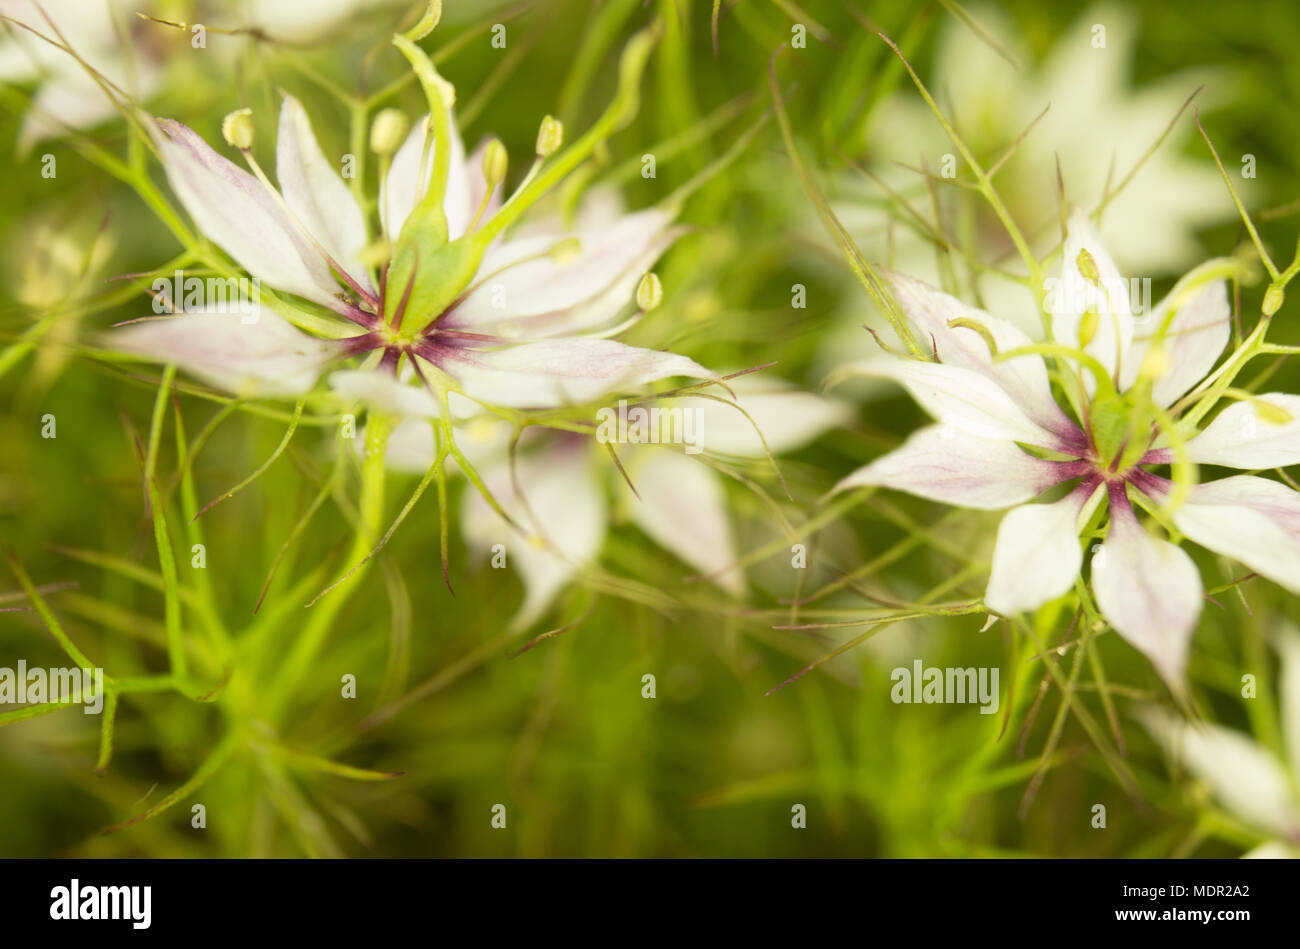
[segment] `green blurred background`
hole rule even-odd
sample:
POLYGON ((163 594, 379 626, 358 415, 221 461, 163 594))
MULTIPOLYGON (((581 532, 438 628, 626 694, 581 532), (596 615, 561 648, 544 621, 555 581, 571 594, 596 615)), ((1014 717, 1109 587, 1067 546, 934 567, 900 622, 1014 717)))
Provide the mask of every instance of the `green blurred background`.
MULTIPOLYGON (((787 546, 749 568, 750 601, 733 603, 626 523, 610 533, 601 566, 666 593, 662 609, 575 589, 550 614, 548 625, 580 624, 526 652, 503 632, 522 595, 516 580, 469 559, 452 526, 451 597, 440 580, 436 505, 422 501, 343 612, 279 739, 310 754, 403 776, 363 782, 244 747, 172 809, 118 833, 102 834, 182 786, 223 738, 221 710, 168 692, 123 698, 110 768, 96 775, 99 720, 73 709, 0 726, 0 856, 176 856, 1235 856, 1264 838, 1216 809, 1201 787, 1175 773, 1125 712, 1130 698, 1166 700, 1155 672, 1115 635, 1099 641, 1109 680, 1118 684, 1125 753, 1141 792, 1127 795, 1075 719, 1067 718, 1038 785, 1034 778, 1061 702, 1053 687, 1034 705, 1043 673, 1030 648, 974 615, 898 623, 770 696, 764 693, 860 630, 777 630, 792 614, 783 601, 888 553, 862 584, 882 597, 911 601, 952 580, 942 599, 978 599, 997 515, 961 513, 895 493, 849 511, 811 538, 808 571, 792 571, 787 546), (893 705, 889 671, 919 658, 929 665, 998 666, 1015 693, 996 716, 965 706, 893 705), (358 723, 404 694, 408 702, 370 729, 358 723), (339 697, 342 675, 357 676, 358 698, 339 697), (207 828, 191 827, 191 805, 205 805, 207 828), (1107 828, 1092 828, 1093 805, 1107 805, 1107 828), (807 828, 792 828, 792 807, 806 806, 807 828), (506 805, 507 827, 491 826, 495 804, 506 805), (644 675, 656 676, 656 698, 642 697, 644 675)), ((106 306, 117 276, 154 269, 179 250, 139 198, 57 140, 13 151, 35 81, 5 85, 0 140, 7 164, 0 214, 5 279, 0 282, 0 536, 37 584, 66 584, 47 600, 78 646, 113 675, 144 675, 165 668, 161 595, 84 552, 157 571, 139 459, 159 374, 151 367, 113 365, 77 348, 103 326, 149 312, 144 294, 106 306), (44 414, 57 417, 57 439, 39 437, 44 414), (57 178, 40 177, 42 155, 57 156, 57 178)), ((724 1, 714 54, 708 1, 566 0, 500 5, 447 1, 444 21, 423 45, 432 52, 456 44, 439 66, 457 88, 467 144, 495 133, 523 166, 542 114, 555 113, 575 135, 604 107, 620 48, 639 26, 662 21, 637 120, 609 142, 609 164, 632 207, 656 202, 706 167, 770 109, 769 57, 803 23, 808 43, 779 56, 776 71, 803 159, 847 221, 869 187, 854 178, 849 161, 884 168, 894 140, 878 109, 917 98, 872 24, 900 42, 923 79, 941 73, 944 36, 971 30, 955 7, 934 3, 724 1), (645 152, 659 154, 654 180, 635 171, 645 152), (506 24, 507 48, 490 45, 494 23, 506 24)), ((721 367, 778 364, 766 371, 818 391, 830 333, 879 319, 819 224, 771 120, 740 157, 693 194, 683 216, 694 228, 658 266, 667 299, 629 338, 721 367), (792 285, 807 287, 807 308, 790 307, 792 285)), ((1176 76, 1183 92, 1155 124, 1157 134, 1202 80, 1202 119, 1229 167, 1253 153, 1259 174, 1243 188, 1267 244, 1286 260, 1296 238, 1300 178, 1296 4, 1157 3, 1126 11, 1029 0, 968 9, 1033 75, 1080 22, 1131 23, 1134 41, 1117 102, 1176 76)), ((218 141, 221 116, 246 104, 259 114, 259 152, 269 161, 277 87, 305 101, 327 154, 347 149, 346 111, 308 72, 353 91, 363 70, 370 91, 404 73, 386 40, 415 5, 375 4, 292 46, 212 33, 200 51, 176 28, 128 20, 136 48, 158 58, 166 78, 147 105, 218 141)), ((316 491, 336 441, 307 427, 263 478, 204 518, 209 576, 223 618, 235 633, 249 626, 266 571, 316 491)), ((1195 705, 1208 718, 1278 741, 1269 634, 1298 613, 1285 592, 1261 581, 1205 610, 1190 667, 1195 705), (1260 676, 1260 699, 1240 699, 1244 672, 1260 676)), ((821 511, 819 499, 842 476, 895 444, 923 418, 900 394, 865 394, 855 424, 780 462, 794 500, 779 503, 794 525, 821 511)), ((294 546, 267 598, 264 651, 280 653, 305 621, 296 580, 342 548, 348 521, 329 504, 294 546)), ((195 470, 201 500, 239 481, 274 451, 284 421, 239 411, 217 429, 195 470)), ((1187 199, 1212 207, 1188 232, 1199 252, 1152 276, 1157 299, 1184 269, 1241 245, 1244 233, 1223 185, 1187 199)), ((35 612, 0 613, 0 665, 63 665, 62 654, 35 612)), ((739 549, 751 552, 781 537, 771 511, 751 490, 729 484, 739 549)), ((171 3, 149 8, 166 18, 237 27, 250 15, 236 5, 171 3)), ((1186 112, 1166 148, 1211 174, 1209 154, 1186 112)), ((185 395, 178 400, 191 438, 218 406, 185 395)), ((120 119, 87 130, 92 141, 120 154, 127 137, 120 119)), ((843 590, 820 604, 851 616, 873 604, 843 590)), ((1024 181, 1016 192, 1055 207, 1054 181, 1024 181)), ((1270 385, 1300 392, 1296 367, 1279 366, 1270 385)), ((391 476, 390 513, 418 479, 391 476)), ((1228 578, 1224 566, 1198 552, 1209 586, 1228 578)), ((421 98, 410 83, 392 101, 417 115, 421 98)), ((987 156, 1010 144, 991 115, 987 156)), ((771 470, 757 463, 748 474, 778 497, 771 470)), ((1043 617, 1043 633, 1060 638, 1069 617, 1043 617)), ((1298 342, 1285 308, 1275 339, 1298 342)), ((1244 289, 1242 312, 1258 312, 1259 287, 1244 289)), ((981 117, 956 116, 974 136, 981 117)), ((5 572, 0 595, 19 590, 5 572)), ((874 205, 898 213, 877 189, 874 205)), ((1096 694, 1082 699, 1102 719, 1096 694)))

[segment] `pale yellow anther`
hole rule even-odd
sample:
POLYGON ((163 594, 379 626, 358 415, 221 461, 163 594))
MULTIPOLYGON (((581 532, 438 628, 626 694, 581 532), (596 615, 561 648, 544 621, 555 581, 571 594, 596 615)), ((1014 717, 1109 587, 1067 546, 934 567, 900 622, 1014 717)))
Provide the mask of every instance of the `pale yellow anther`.
POLYGON ((1076 264, 1080 273, 1086 280, 1095 285, 1099 283, 1100 279, 1099 269, 1094 258, 1086 248, 1081 248, 1076 258, 1076 264))
POLYGON ((482 164, 482 169, 485 181, 489 189, 495 188, 505 179, 508 168, 508 154, 503 144, 497 139, 493 139, 488 144, 484 152, 482 164))
POLYGON ((546 158, 559 149, 563 142, 563 124, 551 115, 547 115, 543 119, 539 128, 536 146, 536 154, 542 158, 546 158))
POLYGON ((252 146, 254 138, 254 128, 251 109, 244 108, 229 113, 223 120, 221 128, 222 136, 228 144, 243 151, 248 150, 252 146))
POLYGON ((648 272, 642 277, 636 292, 636 304, 643 311, 648 312, 656 308, 663 302, 663 288, 660 280, 654 272, 648 272))
POLYGON ((1099 327, 1100 319, 1095 309, 1090 309, 1082 315, 1079 325, 1079 347, 1084 350, 1096 336, 1099 327))
POLYGON ((371 151, 379 155, 390 155, 397 151, 404 140, 409 129, 409 119, 401 109, 389 107, 382 110, 375 116, 371 126, 369 139, 371 151))

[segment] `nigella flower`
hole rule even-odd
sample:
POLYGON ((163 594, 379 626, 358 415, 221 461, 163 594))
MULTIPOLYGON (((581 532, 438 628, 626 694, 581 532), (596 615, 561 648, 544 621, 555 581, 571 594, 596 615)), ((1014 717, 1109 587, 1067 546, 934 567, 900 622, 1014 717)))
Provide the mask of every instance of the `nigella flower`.
MULTIPOLYGON (((1133 80, 1134 62, 1141 49, 1139 17, 1125 5, 1100 3, 1059 24, 1054 42, 1040 59, 1013 20, 994 6, 971 6, 969 11, 981 30, 952 15, 938 29, 929 83, 975 155, 1000 155, 1029 128, 1024 141, 997 174, 998 193, 1026 235, 1052 235, 1057 203, 1042 198, 1056 186, 1058 167, 1068 196, 1080 206, 1097 207, 1139 161, 1142 165, 1119 199, 1108 205, 1102 232, 1116 257, 1146 276, 1172 274, 1197 252, 1196 230, 1233 212, 1212 163, 1189 157, 1185 146, 1195 127, 1188 120, 1169 126, 1194 89, 1214 76, 1200 67, 1138 83, 1133 80)), ((874 175, 920 210, 929 208, 926 180, 910 168, 953 152, 953 145, 927 106, 910 89, 890 94, 873 111, 863 138, 871 147, 874 175)), ((837 178, 836 211, 864 251, 902 272, 938 284, 944 271, 933 238, 896 208, 893 220, 880 205, 889 198, 876 183, 853 171, 837 178)), ((1038 323, 1034 305, 1023 284, 989 268, 972 277, 987 308, 1027 330, 1038 323)), ((849 314, 826 337, 820 353, 827 367, 868 354, 871 341, 861 333, 858 314, 849 314)), ((988 264, 1011 250, 1002 228, 982 201, 972 210, 988 264)), ((945 203, 941 220, 949 237, 961 233, 956 209, 945 203)), ((1202 109, 1222 82, 1197 97, 1202 109)), ((1033 245, 1036 252, 1047 253, 1051 242, 1033 245)))
MULTIPOLYGON (((633 489, 628 486, 597 439, 581 434, 533 429, 520 441, 512 475, 508 451, 512 425, 484 414, 465 421, 460 443, 505 512, 529 534, 524 541, 478 492, 466 491, 459 526, 474 556, 485 562, 498 543, 507 553, 506 564, 520 575, 526 594, 511 626, 520 630, 534 623, 574 576, 597 559, 610 528, 610 494, 615 494, 628 520, 653 540, 731 596, 743 597, 746 582, 739 567, 722 474, 700 459, 700 450, 726 463, 763 458, 795 450, 852 417, 850 406, 771 380, 745 375, 730 385, 743 412, 724 402, 689 395, 652 402, 659 409, 694 414, 691 429, 698 436, 691 445, 613 445, 633 489)), ((396 469, 423 474, 433 462, 435 450, 431 426, 410 419, 394 429, 386 460, 396 469)))
POLYGON ((1280 712, 1284 755, 1281 759, 1272 751, 1235 730, 1208 723, 1193 724, 1158 707, 1148 706, 1137 711, 1140 719, 1176 764, 1206 784, 1217 802, 1234 817, 1271 838, 1246 854, 1250 857, 1300 857, 1300 731, 1300 635, 1289 625, 1278 632, 1280 712))
POLYGON ((1134 320, 1120 274, 1085 216, 1076 212, 1069 225, 1050 329, 1056 343, 1044 347, 1058 356, 1074 415, 1058 406, 1044 361, 1022 330, 903 275, 890 274, 896 300, 925 341, 932 341, 938 363, 880 356, 848 367, 846 371, 898 381, 940 423, 914 433, 900 448, 843 479, 838 490, 870 484, 975 509, 1010 509, 998 530, 985 604, 1004 616, 1033 609, 1071 590, 1083 566, 1080 532, 1108 513, 1107 535, 1091 557, 1091 586, 1101 611, 1117 632, 1147 656, 1172 687, 1180 685, 1204 590, 1192 558, 1175 543, 1155 535, 1156 518, 1143 525, 1137 511, 1168 512, 1176 529, 1188 538, 1300 594, 1300 494, 1278 482, 1246 474, 1190 486, 1183 497, 1174 481, 1151 470, 1179 460, 1255 471, 1300 463, 1300 396, 1278 393, 1249 395, 1222 411, 1204 429, 1167 433, 1187 403, 1182 401, 1211 372, 1229 337, 1230 312, 1225 282, 1212 266, 1187 275, 1145 321, 1134 320), (1041 503, 1025 503, 1058 486, 1068 486, 1064 496, 1041 503))
POLYGON ((52 44, 66 42, 107 81, 146 97, 158 88, 161 78, 158 59, 151 44, 143 42, 124 50, 120 37, 130 32, 139 36, 146 27, 133 14, 142 5, 115 0, 0 0, 0 16, 12 21, 0 27, 0 81, 38 84, 18 136, 17 151, 21 156, 42 140, 61 135, 67 129, 87 129, 117 114, 115 106, 76 59, 52 44))
MULTIPOLYGON (((537 163, 515 194, 503 204, 497 191, 505 176, 505 148, 493 140, 467 159, 449 110, 451 93, 416 47, 406 43, 434 110, 397 149, 380 189, 378 207, 392 254, 373 281, 361 256, 368 243, 365 214, 333 163, 324 156, 301 104, 286 95, 280 115, 276 168, 280 188, 274 189, 250 155, 251 123, 246 115, 232 114, 224 130, 254 168, 249 174, 218 154, 193 130, 174 120, 156 119, 155 141, 170 184, 202 233, 275 293, 275 304, 260 306, 256 317, 199 307, 174 317, 142 321, 115 333, 115 347, 179 366, 218 386, 242 395, 299 396, 310 391, 331 361, 376 354, 368 368, 342 371, 333 381, 346 395, 382 397, 402 377, 413 375, 431 391, 430 367, 442 371, 450 389, 482 403, 533 407, 582 402, 609 391, 675 376, 711 378, 713 374, 686 357, 578 335, 607 322, 631 299, 639 278, 677 236, 670 210, 652 208, 631 214, 582 218, 566 233, 504 230, 554 182, 543 160, 559 149, 561 130, 553 119, 543 124, 537 163), (292 296, 327 308, 354 325, 321 317, 292 296)), ((555 160, 571 168, 595 146, 591 134, 555 160)))

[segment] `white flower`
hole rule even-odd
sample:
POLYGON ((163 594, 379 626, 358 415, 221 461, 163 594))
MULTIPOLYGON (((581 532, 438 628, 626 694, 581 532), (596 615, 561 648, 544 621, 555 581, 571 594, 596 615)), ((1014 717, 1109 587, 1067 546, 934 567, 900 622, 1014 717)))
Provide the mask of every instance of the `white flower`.
MULTIPOLYGON (((989 43, 956 17, 947 17, 938 39, 927 84, 974 154, 992 163, 1042 114, 1011 160, 998 171, 995 184, 1010 213, 1039 255, 1050 250, 1058 235, 1057 161, 1070 204, 1094 209, 1160 138, 1189 95, 1210 77, 1203 73, 1170 75, 1135 88, 1130 79, 1139 32, 1138 17, 1122 7, 1098 3, 1061 28, 1058 39, 1039 63, 1007 17, 993 8, 971 8, 972 15, 1018 65, 1007 62, 989 43), (1104 26, 1104 46, 1099 47, 1095 25, 1104 26)), ((1213 164, 1184 155, 1184 147, 1195 128, 1185 115, 1103 216, 1101 231, 1117 258, 1148 277, 1174 272, 1199 253, 1196 229, 1234 213, 1213 164)), ((955 174, 968 178, 968 171, 930 109, 911 89, 888 96, 875 110, 865 136, 875 161, 874 173, 931 221, 925 179, 895 162, 941 174, 940 156, 953 155, 955 174)), ((892 267, 940 286, 940 253, 900 215, 893 221, 880 205, 889 198, 877 184, 852 171, 840 177, 836 211, 870 259, 891 260, 892 267)), ((1029 331, 1039 323, 1032 297, 1021 284, 989 272, 976 278, 985 307, 1029 331)), ((821 353, 828 367, 868 353, 871 340, 861 333, 861 314, 853 311, 826 340, 821 353)), ((981 202, 975 224, 991 264, 1012 250, 1003 228, 981 202)), ((945 225, 950 239, 961 234, 958 218, 946 209, 945 225)), ((1197 98, 1203 110, 1213 84, 1197 98)))
MULTIPOLYGON (((584 402, 610 391, 674 376, 713 378, 713 374, 686 357, 573 334, 603 330, 632 300, 638 279, 678 235, 668 212, 653 208, 631 214, 588 213, 569 231, 534 229, 492 241, 475 269, 449 290, 450 305, 437 312, 407 313, 407 299, 420 268, 403 287, 373 282, 358 257, 367 237, 364 213, 315 138, 307 114, 293 97, 284 97, 277 146, 278 191, 216 153, 194 131, 176 121, 159 119, 155 136, 169 183, 202 232, 250 274, 281 294, 292 294, 328 308, 355 324, 354 336, 340 323, 330 339, 304 333, 266 304, 255 319, 207 310, 139 323, 114 332, 112 346, 176 365, 239 395, 296 396, 310 391, 330 361, 372 353, 382 354, 376 369, 342 371, 337 388, 382 401, 400 396, 411 415, 410 399, 428 411, 420 396, 400 392, 396 369, 434 365, 451 377, 466 397, 497 405, 535 409, 584 402)), ((452 123, 444 209, 451 248, 473 236, 475 215, 482 206, 481 227, 499 207, 482 175, 480 155, 467 156, 452 123)), ((385 231, 395 239, 434 177, 420 157, 437 153, 424 142, 429 122, 420 121, 394 158, 379 202, 385 231)))
MULTIPOLYGON (((61 135, 67 129, 87 129, 117 114, 112 102, 75 58, 21 26, 6 23, 0 36, 0 82, 40 82, 18 136, 17 151, 21 156, 40 141, 61 135)), ((0 15, 25 25, 50 40, 59 41, 50 21, 75 52, 114 85, 138 96, 148 96, 159 87, 160 73, 145 44, 138 56, 133 49, 123 50, 118 29, 126 33, 143 26, 133 14, 142 4, 120 0, 0 0, 0 15)))
MULTIPOLYGON (((519 494, 511 478, 507 452, 511 425, 482 415, 466 422, 457 440, 511 519, 533 533, 530 541, 521 539, 476 491, 466 491, 460 526, 468 545, 485 561, 496 543, 508 549, 507 564, 520 574, 526 596, 511 625, 520 630, 534 623, 575 575, 599 556, 610 524, 609 495, 612 484, 632 522, 650 538, 734 597, 744 595, 744 577, 734 563, 738 559, 724 492, 724 477, 705 463, 678 450, 676 446, 614 445, 639 497, 634 496, 612 464, 604 447, 584 435, 546 431, 521 440, 515 471, 519 494)), ((730 383, 749 418, 729 405, 714 400, 687 396, 655 402, 656 406, 698 412, 699 448, 722 459, 762 459, 765 441, 773 456, 799 448, 825 431, 847 422, 852 413, 849 406, 752 375, 730 383)), ((428 424, 407 420, 390 437, 388 460, 391 467, 416 473, 426 472, 434 459, 433 435, 428 424)))
POLYGON ((1273 838, 1245 856, 1300 856, 1300 669, 1300 636, 1293 627, 1285 627, 1276 638, 1280 655, 1279 688, 1285 756, 1284 760, 1238 731, 1211 724, 1193 724, 1158 707, 1148 706, 1138 712, 1142 722, 1176 762, 1205 783, 1218 802, 1236 817, 1273 838))
MULTIPOLYGON (((847 371, 898 382, 940 423, 913 434, 903 446, 845 478, 837 488, 880 485, 955 505, 983 509, 1011 508, 999 527, 985 604, 1003 615, 1033 609, 1071 590, 1083 564, 1079 533, 1103 502, 1109 509, 1109 531, 1091 559, 1091 584, 1101 611, 1118 633, 1146 655, 1173 688, 1180 685, 1203 594, 1199 575, 1188 553, 1139 524, 1133 501, 1154 509, 1170 498, 1174 483, 1148 470, 1174 460, 1154 421, 1156 409, 1167 410, 1210 372, 1229 338, 1230 311, 1225 280, 1192 273, 1141 324, 1133 318, 1117 269, 1086 218, 1077 212, 1070 222, 1051 330, 1057 345, 1076 353, 1063 359, 1064 372, 1081 372, 1089 360, 1099 376, 1074 384, 1078 422, 1057 405, 1044 361, 1036 352, 995 360, 989 345, 1002 355, 1032 344, 1021 330, 906 276, 889 274, 896 299, 924 341, 933 341, 939 363, 880 356, 848 367, 847 371), (1047 503, 1025 504, 1054 486, 1072 485, 1062 498, 1047 503)), ((1244 474, 1193 486, 1172 521, 1185 536, 1300 594, 1300 494, 1278 482, 1244 474)), ((1184 444, 1189 461, 1250 470, 1300 464, 1300 396, 1270 392, 1230 406, 1184 444)))

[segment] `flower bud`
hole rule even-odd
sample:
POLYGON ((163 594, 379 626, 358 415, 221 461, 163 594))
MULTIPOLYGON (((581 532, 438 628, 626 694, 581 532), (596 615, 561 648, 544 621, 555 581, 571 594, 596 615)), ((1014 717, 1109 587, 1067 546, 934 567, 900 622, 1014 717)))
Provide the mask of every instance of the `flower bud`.
POLYGON ((399 148, 409 129, 409 122, 405 113, 397 108, 390 107, 382 110, 376 115, 372 123, 369 142, 371 150, 378 155, 391 155, 399 148))
POLYGON ((485 148, 482 163, 482 169, 485 181, 489 189, 494 188, 504 180, 508 167, 508 154, 503 144, 498 139, 492 139, 485 148))
POLYGON ((551 115, 546 115, 543 119, 539 128, 536 147, 536 154, 542 158, 546 158, 559 149, 563 142, 563 124, 551 115))
POLYGON ((663 302, 663 291, 661 281, 654 272, 649 272, 644 275, 639 284, 636 293, 636 303, 642 311, 648 312, 656 308, 663 302))
POLYGON ((223 120, 221 128, 222 136, 228 144, 243 151, 250 149, 254 139, 254 128, 251 109, 245 108, 230 112, 223 120))

